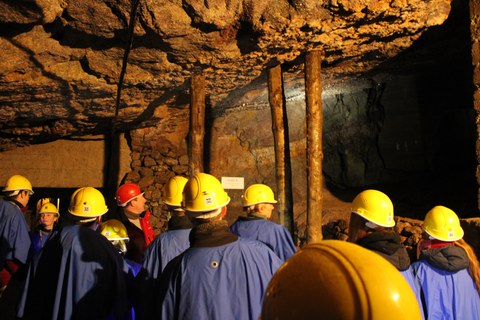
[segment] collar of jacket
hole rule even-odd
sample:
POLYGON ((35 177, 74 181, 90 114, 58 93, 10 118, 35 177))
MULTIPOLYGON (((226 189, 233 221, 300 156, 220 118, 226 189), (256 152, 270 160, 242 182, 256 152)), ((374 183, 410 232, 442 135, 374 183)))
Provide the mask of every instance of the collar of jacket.
POLYGON ((217 221, 210 221, 193 227, 189 237, 191 247, 215 247, 220 246, 237 241, 239 237, 235 235, 229 230, 228 222, 223 220, 217 221))
POLYGON ((428 249, 422 249, 419 259, 423 259, 428 261, 432 265, 440 269, 452 272, 458 271, 469 267, 469 260, 467 255, 464 249, 460 247, 453 245, 438 248, 428 249))
POLYGON ((365 248, 373 251, 381 255, 386 259, 392 263, 398 270, 402 271, 408 269, 410 265, 410 258, 406 249, 404 245, 400 242, 400 238, 398 234, 394 232, 387 232, 379 230, 376 230, 356 242, 356 243, 365 248))
POLYGON ((172 230, 191 229, 192 225, 189 219, 186 215, 182 216, 174 216, 176 215, 172 216, 168 222, 168 230, 172 230))

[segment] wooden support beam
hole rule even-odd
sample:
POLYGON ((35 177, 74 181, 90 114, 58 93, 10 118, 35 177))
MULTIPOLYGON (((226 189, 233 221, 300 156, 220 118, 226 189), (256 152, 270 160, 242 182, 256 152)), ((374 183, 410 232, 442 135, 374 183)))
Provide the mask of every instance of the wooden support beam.
POLYGON ((274 138, 276 173, 277 194, 279 205, 280 222, 295 238, 294 231, 293 204, 291 170, 288 126, 282 79, 281 66, 279 65, 268 70, 268 79, 269 99, 272 117, 272 127, 274 138))
POLYGON ((189 175, 194 175, 200 172, 204 172, 204 162, 203 164, 204 148, 205 122, 205 79, 204 75, 194 75, 191 79, 191 89, 190 122, 189 157, 189 175))
POLYGON ((323 157, 322 138, 323 115, 322 110, 322 102, 321 97, 322 93, 321 72, 321 52, 316 50, 307 53, 305 67, 305 83, 306 105, 307 137, 307 243, 313 243, 322 240, 322 221, 323 199, 323 187, 322 164, 323 157))

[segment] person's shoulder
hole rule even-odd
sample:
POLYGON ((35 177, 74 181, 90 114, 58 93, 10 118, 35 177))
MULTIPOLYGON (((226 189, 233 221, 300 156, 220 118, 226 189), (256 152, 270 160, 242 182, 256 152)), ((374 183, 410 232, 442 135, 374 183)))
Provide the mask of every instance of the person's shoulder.
POLYGON ((238 246, 246 248, 249 248, 253 250, 270 250, 270 248, 264 243, 258 240, 243 237, 239 237, 237 242, 236 242, 238 246))
POLYGON ((12 203, 8 201, 2 199, 1 201, 0 199, 0 215, 13 215, 20 211, 18 207, 12 203))

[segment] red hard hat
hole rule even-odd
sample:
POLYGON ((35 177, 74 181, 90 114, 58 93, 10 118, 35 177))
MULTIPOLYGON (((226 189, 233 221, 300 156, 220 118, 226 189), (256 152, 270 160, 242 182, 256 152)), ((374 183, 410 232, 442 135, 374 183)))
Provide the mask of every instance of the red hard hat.
POLYGON ((126 183, 119 187, 116 194, 117 205, 123 207, 131 200, 144 194, 145 193, 141 192, 140 188, 137 184, 133 183, 126 183))

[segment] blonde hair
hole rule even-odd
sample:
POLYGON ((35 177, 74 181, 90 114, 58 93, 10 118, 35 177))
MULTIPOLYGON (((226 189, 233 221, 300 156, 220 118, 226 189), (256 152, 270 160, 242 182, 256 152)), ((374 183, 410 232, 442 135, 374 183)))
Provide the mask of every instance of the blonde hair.
POLYGON ((480 264, 478 259, 474 251, 470 245, 463 239, 462 239, 455 241, 455 245, 464 249, 467 254, 469 261, 469 272, 476 286, 477 290, 480 296, 480 264))

